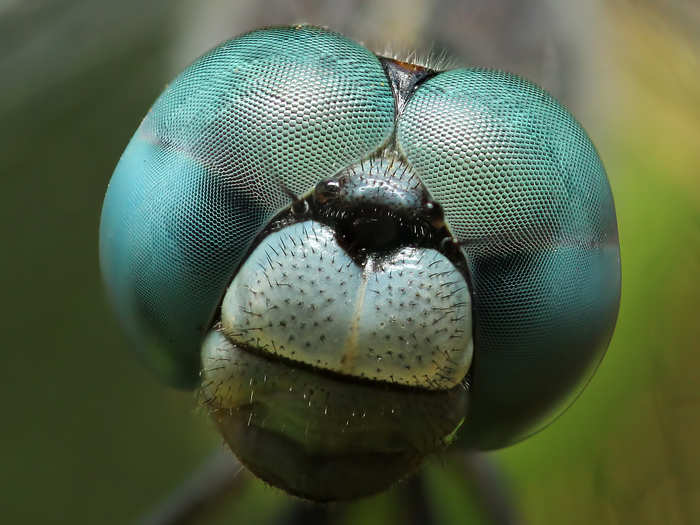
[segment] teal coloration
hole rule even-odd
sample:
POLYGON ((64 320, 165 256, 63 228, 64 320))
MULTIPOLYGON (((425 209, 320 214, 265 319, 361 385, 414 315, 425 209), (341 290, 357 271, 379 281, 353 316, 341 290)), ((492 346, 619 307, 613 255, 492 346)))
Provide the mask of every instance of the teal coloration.
POLYGON ((391 137, 394 121, 394 102, 389 83, 375 54, 340 35, 313 26, 259 30, 229 41, 205 54, 177 77, 155 103, 127 147, 113 175, 105 199, 100 230, 100 259, 106 284, 118 314, 146 363, 167 383, 191 389, 198 382, 200 344, 227 285, 256 234, 283 207, 290 203, 285 187, 299 195, 311 190, 318 181, 333 175, 342 168, 376 151, 391 137))
POLYGON ((538 86, 507 73, 477 69, 462 69, 441 73, 421 84, 398 119, 397 134, 399 147, 432 196, 443 207, 448 225, 463 248, 473 279, 475 356, 469 379, 472 395, 471 410, 459 439, 465 447, 496 448, 518 440, 547 423, 580 392, 602 358, 614 328, 620 297, 620 268, 618 234, 613 201, 606 174, 590 139, 568 111, 538 86))

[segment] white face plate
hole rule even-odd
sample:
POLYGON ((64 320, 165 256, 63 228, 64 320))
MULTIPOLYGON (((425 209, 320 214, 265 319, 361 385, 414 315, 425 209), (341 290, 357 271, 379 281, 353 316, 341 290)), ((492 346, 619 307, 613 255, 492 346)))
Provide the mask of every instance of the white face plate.
POLYGON ((332 228, 316 222, 304 221, 284 228, 266 237, 246 261, 229 287, 222 304, 222 330, 231 341, 261 352, 348 376, 434 390, 451 389, 464 378, 471 362, 473 350, 470 294, 464 278, 451 262, 436 250, 404 246, 389 256, 370 257, 363 268, 357 265, 337 243, 332 228))

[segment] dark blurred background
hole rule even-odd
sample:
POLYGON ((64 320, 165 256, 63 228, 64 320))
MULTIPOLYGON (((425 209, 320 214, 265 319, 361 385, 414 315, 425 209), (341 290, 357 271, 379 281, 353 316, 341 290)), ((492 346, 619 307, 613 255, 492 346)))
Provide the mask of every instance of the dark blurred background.
MULTIPOLYGON (((508 475, 520 511, 528 523, 700 523, 700 353, 700 13, 700 5, 692 0, 562 2, 502 0, 282 1, 154 1, 0 0, 0 139, 1 215, 2 365, 0 369, 0 519, 5 523, 129 523, 173 489, 221 441, 191 395, 159 386, 133 358, 104 298, 97 262, 98 220, 106 185, 123 148, 154 99, 176 73, 215 43, 258 26, 304 22, 330 26, 379 52, 444 54, 457 63, 503 68, 531 78, 565 102, 591 135, 607 168, 618 209, 623 264, 623 297, 617 332, 601 368, 577 403, 549 428, 529 440, 491 455, 508 475)), ((430 491, 442 523, 483 522, 466 487, 447 464, 438 460, 426 468, 430 491)), ((246 523, 280 514, 293 500, 257 480, 206 523, 246 523)), ((394 491, 353 505, 346 522, 389 523, 403 520, 394 491)))

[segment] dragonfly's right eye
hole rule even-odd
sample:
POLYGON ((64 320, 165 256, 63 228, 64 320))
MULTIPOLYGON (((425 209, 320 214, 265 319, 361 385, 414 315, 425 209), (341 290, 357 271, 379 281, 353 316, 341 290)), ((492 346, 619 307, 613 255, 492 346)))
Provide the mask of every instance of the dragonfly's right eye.
POLYGON ((199 382, 201 344, 227 287, 256 236, 279 211, 290 204, 289 192, 304 196, 321 181, 374 152, 389 140, 394 129, 395 107, 391 89, 378 58, 362 46, 338 34, 320 28, 302 26, 261 29, 220 44, 182 72, 157 99, 129 143, 114 172, 105 196, 100 229, 100 257, 102 270, 114 307, 143 361, 167 383, 193 389, 199 382))

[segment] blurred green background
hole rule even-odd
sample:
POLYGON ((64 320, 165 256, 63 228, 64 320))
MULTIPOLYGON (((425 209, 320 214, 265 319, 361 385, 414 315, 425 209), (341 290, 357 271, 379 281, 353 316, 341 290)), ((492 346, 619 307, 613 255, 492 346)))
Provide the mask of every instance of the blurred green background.
MULTIPOLYGON (((1 255, 2 317, 0 515, 3 523, 129 523, 166 495, 221 441, 191 395, 161 387, 134 360, 104 298, 97 262, 98 221, 106 184, 123 148, 153 100, 177 71, 219 41, 260 25, 308 22, 331 26, 380 52, 429 49, 463 59, 464 63, 508 69, 536 81, 566 103, 591 135, 607 168, 618 209, 623 264, 623 297, 618 327, 607 356, 582 397, 551 427, 522 443, 491 455, 508 475, 518 508, 526 523, 700 523, 700 373, 700 278, 700 6, 694 0, 554 2, 416 0, 376 2, 352 1, 139 1, 0 0, 0 116, 1 236, 6 246, 1 255)), ((446 461, 437 461, 426 470, 440 523, 482 522, 469 490, 446 461)), ((276 515, 293 500, 257 481, 206 523, 243 523, 276 515)), ((350 509, 347 522, 384 523, 403 520, 395 492, 363 501, 350 509)))

